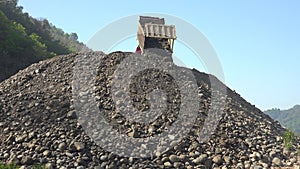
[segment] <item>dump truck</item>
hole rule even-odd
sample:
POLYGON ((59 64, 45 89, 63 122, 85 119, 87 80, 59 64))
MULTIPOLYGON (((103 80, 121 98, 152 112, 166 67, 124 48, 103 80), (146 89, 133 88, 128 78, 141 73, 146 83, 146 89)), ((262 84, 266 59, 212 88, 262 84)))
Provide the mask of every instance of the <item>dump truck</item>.
POLYGON ((144 53, 145 49, 155 48, 167 50, 168 51, 172 54, 173 52, 174 42, 176 38, 175 26, 173 25, 165 25, 165 21, 164 18, 155 17, 147 16, 139 16, 138 29, 137 36, 138 44, 137 51, 142 54, 144 53))

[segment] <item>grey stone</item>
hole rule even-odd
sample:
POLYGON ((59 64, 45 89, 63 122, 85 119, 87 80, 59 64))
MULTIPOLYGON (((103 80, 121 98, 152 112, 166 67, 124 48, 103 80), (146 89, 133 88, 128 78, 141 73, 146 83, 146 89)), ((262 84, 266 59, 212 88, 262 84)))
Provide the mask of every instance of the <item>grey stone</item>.
POLYGON ((174 162, 173 166, 176 168, 183 168, 184 167, 184 163, 180 162, 174 162))
POLYGON ((211 168, 212 166, 212 160, 211 159, 207 159, 204 161, 204 165, 208 168, 211 168))
POLYGON ((73 157, 73 154, 69 152, 64 153, 67 155, 65 156, 72 157, 73 157))
POLYGON ((34 163, 32 162, 34 162, 32 158, 28 156, 23 156, 23 157, 21 161, 22 164, 30 165, 34 163))
POLYGON ((272 158, 276 156, 276 153, 273 149, 271 152, 270 150, 269 156, 272 158))
POLYGON ((217 155, 213 157, 212 161, 217 164, 220 165, 222 163, 222 159, 221 155, 217 155))
POLYGON ((226 164, 230 164, 231 162, 231 157, 227 156, 224 156, 224 160, 226 164))
POLYGON ((204 161, 206 161, 208 157, 207 154, 201 154, 200 156, 193 160, 193 162, 197 164, 204 163, 204 161))
POLYGON ((58 149, 61 151, 64 151, 65 150, 67 146, 66 143, 63 142, 58 145, 58 149))
POLYGON ((174 163, 175 162, 181 161, 180 160, 177 155, 170 155, 169 158, 170 161, 174 163))
POLYGON ((49 150, 45 150, 43 153, 44 156, 48 157, 51 153, 49 150))
POLYGON ((100 160, 105 161, 107 159, 107 155, 102 155, 100 158, 100 160))
POLYGON ((172 167, 172 164, 169 162, 164 162, 164 166, 167 167, 172 167))
POLYGON ((128 136, 131 137, 135 138, 139 137, 139 135, 137 131, 135 130, 131 131, 133 132, 128 133, 128 136))
POLYGON ((282 161, 277 157, 276 157, 272 159, 272 163, 276 165, 277 166, 281 166, 282 165, 282 161))
POLYGON ((70 111, 67 113, 67 117, 73 119, 77 118, 76 112, 74 111, 70 111))
POLYGON ((74 145, 77 151, 81 151, 81 150, 85 149, 85 147, 84 143, 80 142, 74 142, 74 145))
POLYGON ((27 136, 27 134, 22 134, 21 136, 17 136, 15 139, 16 142, 19 143, 23 142, 27 136))
POLYGON ((251 162, 249 161, 245 161, 244 164, 245 169, 246 168, 250 168, 251 164, 251 162))
POLYGON ((99 166, 95 166, 94 169, 103 169, 103 166, 102 168, 99 164, 99 166))
MULTIPOLYGON (((258 165, 256 165, 256 167, 255 165, 253 169, 264 169, 262 166, 258 165)), ((246 168, 246 167, 245 166, 245 168, 246 168)))
POLYGON ((36 136, 36 132, 34 131, 30 132, 28 135, 28 139, 30 140, 36 136))

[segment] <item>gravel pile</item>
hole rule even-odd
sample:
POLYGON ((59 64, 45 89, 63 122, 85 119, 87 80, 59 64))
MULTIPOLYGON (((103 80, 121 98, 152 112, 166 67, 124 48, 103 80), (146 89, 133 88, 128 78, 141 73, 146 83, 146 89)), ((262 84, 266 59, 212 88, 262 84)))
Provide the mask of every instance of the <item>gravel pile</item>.
MULTIPOLYGON (((130 119, 121 112, 130 112, 130 108, 119 99, 122 92, 121 88, 113 88, 125 79, 115 74, 120 63, 132 53, 116 52, 106 55, 100 52, 59 56, 30 66, 0 84, 0 163, 16 163, 25 169, 35 164, 41 164, 49 168, 191 168, 266 168, 292 166, 299 165, 297 157, 297 151, 300 147, 300 141, 295 139, 290 150, 284 149, 283 127, 221 83, 213 76, 195 70, 183 69, 192 72, 195 77, 196 87, 196 92, 192 91, 197 97, 191 99, 192 102, 185 103, 183 95, 180 95, 181 88, 174 77, 165 72, 154 68, 141 71, 130 77, 131 80, 127 89, 133 108, 146 113, 136 115, 130 119), (181 117, 180 111, 182 103, 186 105, 186 111, 198 110, 193 112, 196 116, 187 122, 179 125, 179 133, 169 134, 165 142, 158 145, 149 146, 139 142, 130 142, 135 139, 154 137, 165 132, 169 128, 177 124, 176 120, 181 117), (109 140, 111 133, 102 129, 101 120, 112 126, 112 130, 120 135, 130 138, 128 145, 121 146, 114 140, 109 140), (92 66, 84 62, 87 57, 95 58, 94 62, 99 64, 94 81, 88 75, 92 66), (166 105, 161 113, 151 112, 152 101, 163 101, 166 105), (93 111, 91 102, 94 102, 98 110, 102 112, 103 117, 93 111), (160 98, 151 98, 153 92, 164 91, 160 98), (81 73, 75 73, 74 69, 78 69, 78 62, 84 65, 81 73), (107 138, 97 137, 101 132, 106 134, 107 138), (86 85, 84 81, 91 81, 93 86, 86 85), (153 118, 147 123, 142 123, 144 119, 153 118), (113 80, 118 78, 122 80, 118 83, 113 80), (90 100, 89 95, 93 95, 94 100, 90 100), (178 140, 184 132, 184 137, 178 140), (138 150, 134 147, 143 147, 138 150), (210 130, 216 126, 216 130, 210 130), (192 120, 190 127, 188 123, 192 120), (131 157, 126 155, 132 153, 131 157)), ((186 82, 185 86, 192 86, 192 80, 186 82)), ((183 113, 185 117, 190 118, 189 114, 183 113)))

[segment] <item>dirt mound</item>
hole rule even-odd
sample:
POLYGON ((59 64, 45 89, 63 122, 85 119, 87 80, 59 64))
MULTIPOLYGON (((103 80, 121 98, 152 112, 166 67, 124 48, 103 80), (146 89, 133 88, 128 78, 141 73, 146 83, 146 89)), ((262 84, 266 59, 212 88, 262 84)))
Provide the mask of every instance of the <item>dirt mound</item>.
MULTIPOLYGON (((283 148, 284 142, 282 135, 285 130, 276 122, 218 81, 215 77, 195 70, 181 69, 192 72, 196 85, 196 97, 191 98, 192 104, 186 101, 186 112, 196 109, 199 111, 191 111, 197 116, 186 123, 182 123, 178 133, 168 135, 166 142, 152 147, 138 142, 131 142, 122 149, 116 141, 101 137, 96 140, 97 135, 102 135, 97 122, 101 121, 97 114, 88 114, 93 111, 90 105, 76 103, 94 103, 103 114, 104 121, 111 126, 113 130, 121 135, 132 139, 137 138, 151 138, 163 133, 175 124, 177 120, 181 118, 180 109, 182 109, 181 104, 185 104, 183 95, 179 95, 182 90, 175 78, 166 72, 153 68, 141 71, 130 77, 131 80, 128 87, 130 103, 138 110, 144 112, 143 116, 133 116, 139 123, 127 118, 119 111, 130 112, 128 106, 124 106, 118 96, 122 92, 120 88, 113 89, 114 78, 118 78, 114 72, 118 71, 118 67, 124 59, 130 57, 131 53, 116 52, 107 55, 100 53, 78 54, 60 56, 35 64, 23 70, 0 84, 0 163, 10 163, 15 162, 20 165, 30 166, 39 162, 49 168, 131 168, 242 168, 249 168, 253 167, 264 168, 290 166, 297 165, 297 150, 299 146, 299 140, 294 140, 294 144, 289 151, 283 148), (90 86, 85 85, 84 80, 90 81, 88 74, 91 66, 85 63, 85 58, 98 58, 94 61, 99 64, 93 84, 92 93, 94 100, 89 100, 90 86), (161 95, 161 98, 154 98, 154 101, 165 100, 166 106, 161 114, 151 114, 151 93, 159 90, 164 91, 165 95, 161 95), (213 122, 206 124, 208 119, 215 119, 216 125, 216 130, 208 130, 210 125, 214 126, 213 122), (78 69, 78 63, 83 63, 82 70, 83 74, 73 70, 78 69), (131 145, 133 157, 126 156, 128 149, 131 145), (148 123, 142 123, 144 117, 155 119, 148 123), (164 145, 168 145, 166 151, 159 151, 164 145), (190 128, 183 128, 192 120, 190 128), (111 141, 110 145, 102 145, 98 143, 107 143, 111 141), (137 154, 144 158, 134 158, 137 154), (185 136, 178 140, 184 132, 185 136), (209 136, 208 140, 201 139, 209 136), (152 154, 147 151, 154 150, 152 154), (85 121, 88 116, 90 121, 85 121), (147 152, 152 156, 146 156, 147 152)), ((192 81, 188 81, 182 85, 192 85, 192 81)), ((190 114, 183 112, 185 116, 189 118, 190 114)), ((112 133, 105 133, 109 139, 112 133)), ((120 83, 127 78, 121 78, 120 83)), ((127 65, 128 68, 135 65, 127 65)))

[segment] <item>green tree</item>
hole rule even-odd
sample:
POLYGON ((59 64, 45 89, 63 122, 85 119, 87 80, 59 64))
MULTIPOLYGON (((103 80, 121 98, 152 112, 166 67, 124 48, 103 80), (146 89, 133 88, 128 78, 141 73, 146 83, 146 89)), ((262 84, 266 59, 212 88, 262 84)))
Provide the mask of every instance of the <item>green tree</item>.
POLYGON ((75 33, 71 33, 70 36, 71 39, 77 41, 78 39, 78 35, 75 33))
POLYGON ((47 48, 45 44, 44 44, 40 41, 41 39, 41 37, 34 33, 33 33, 28 37, 30 37, 34 45, 33 46, 33 50, 35 51, 36 55, 40 57, 41 58, 46 58, 48 56, 47 52, 47 48))
POLYGON ((36 19, 32 17, 27 13, 23 13, 23 7, 18 5, 18 0, 0 0, 0 60, 1 58, 0 67, 0 81, 13 74, 18 70, 26 67, 35 62, 57 55, 81 51, 83 48, 88 50, 84 44, 78 42, 78 35, 75 33, 67 34, 61 29, 57 28, 46 19, 36 19))

